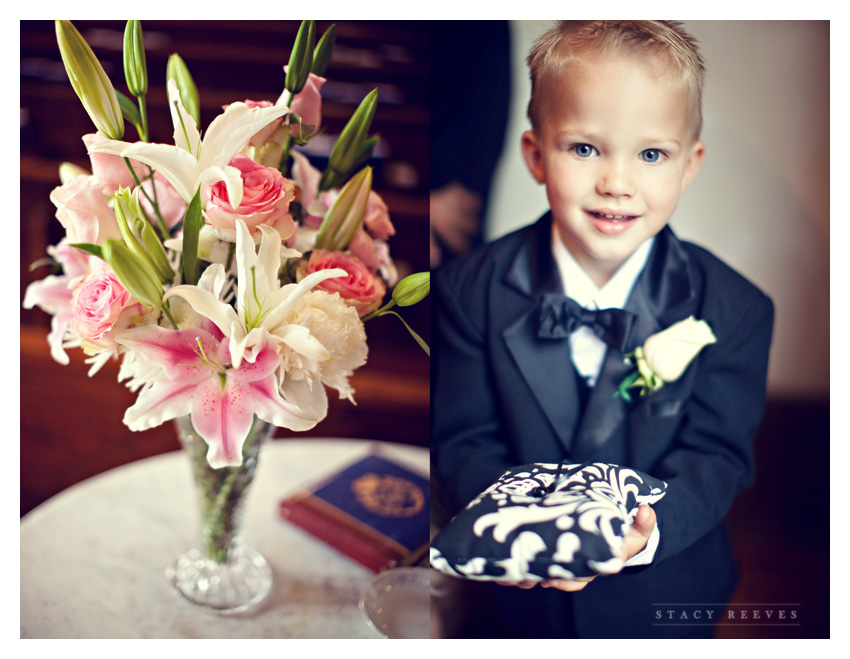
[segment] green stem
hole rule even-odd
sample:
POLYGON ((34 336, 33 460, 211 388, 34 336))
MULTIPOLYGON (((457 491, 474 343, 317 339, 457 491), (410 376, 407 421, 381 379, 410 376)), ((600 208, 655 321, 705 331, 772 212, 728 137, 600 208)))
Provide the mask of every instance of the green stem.
POLYGON ((369 320, 386 314, 397 303, 393 300, 390 300, 386 305, 366 316, 361 319, 364 322, 369 320))
POLYGON ((396 316, 404 325, 413 338, 427 354, 430 358, 430 349, 426 342, 411 328, 399 314, 393 311, 387 311, 379 315, 383 315, 390 314, 396 316))
POLYGON ((235 243, 229 243, 225 269, 229 273, 235 254, 235 250, 236 246, 235 243))
MULTIPOLYGON (((141 182, 127 157, 123 157, 124 162, 130 171, 136 185, 151 204, 158 219, 158 228, 163 239, 170 239, 170 234, 161 215, 158 205, 148 194, 141 185, 141 182)), ((140 208, 146 220, 150 221, 144 208, 140 208)), ((150 180, 151 178, 152 186, 155 189, 153 182, 153 170, 151 168, 150 180)))
POLYGON ((145 97, 141 96, 137 97, 139 105, 142 131, 141 140, 145 142, 149 142, 148 129, 148 121, 145 97))
POLYGON ((288 175, 289 156, 293 141, 291 135, 287 134, 284 142, 282 154, 278 168, 281 173, 286 176, 288 175))
POLYGON ((178 325, 171 313, 169 307, 168 302, 165 302, 162 307, 163 312, 171 323, 175 330, 179 329, 178 325))
MULTIPOLYGON (((285 176, 287 176, 288 168, 289 154, 292 147, 292 139, 290 134, 287 134, 284 142, 282 154, 278 166, 279 171, 285 176)), ((284 94, 281 99, 281 105, 286 105, 288 108, 293 96, 289 90, 284 90, 284 94)))
POLYGON ((206 557, 220 564, 227 564, 238 529, 240 503, 253 479, 262 439, 268 434, 269 425, 256 419, 242 449, 243 461, 241 466, 212 469, 206 459, 207 444, 191 429, 183 435, 191 461, 200 504, 203 547, 206 557))

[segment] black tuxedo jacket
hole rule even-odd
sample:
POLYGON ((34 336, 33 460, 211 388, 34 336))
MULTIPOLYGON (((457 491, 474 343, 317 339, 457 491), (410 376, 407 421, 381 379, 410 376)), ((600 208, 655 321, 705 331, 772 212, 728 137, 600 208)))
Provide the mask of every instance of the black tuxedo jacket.
POLYGON ((655 505, 661 540, 652 566, 627 569, 618 575, 597 579, 574 597, 549 589, 496 588, 500 596, 518 597, 529 619, 516 635, 559 636, 563 617, 570 617, 579 635, 635 637, 684 633, 693 629, 658 626, 654 604, 692 602, 723 604, 734 585, 734 567, 720 524, 735 495, 753 479, 751 443, 764 409, 766 372, 773 320, 773 304, 761 291, 704 249, 677 239, 668 227, 662 230, 624 308, 639 317, 625 352, 643 344, 647 337, 691 315, 708 322, 718 341, 702 350, 679 380, 646 397, 627 402, 613 396, 618 384, 632 369, 617 350, 608 350, 596 385, 582 414, 568 341, 537 338, 538 301, 543 294, 564 292, 551 250, 552 216, 548 213, 536 223, 481 248, 467 258, 449 264, 434 274, 436 342, 432 375, 432 448, 443 505, 452 516, 509 468, 527 463, 601 461, 635 468, 668 482, 667 495, 655 505), (532 603, 536 596, 549 613, 543 617, 532 603), (566 598, 563 611, 551 601, 566 598))

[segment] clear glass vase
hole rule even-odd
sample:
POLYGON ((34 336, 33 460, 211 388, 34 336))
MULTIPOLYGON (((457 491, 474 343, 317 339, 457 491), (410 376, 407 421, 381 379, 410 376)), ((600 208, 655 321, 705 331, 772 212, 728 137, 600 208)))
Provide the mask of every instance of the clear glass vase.
POLYGON ((261 446, 274 430, 274 426, 255 417, 252 427, 243 447, 243 462, 241 466, 213 469, 206 460, 207 444, 194 430, 189 416, 174 420, 181 443, 190 460, 200 510, 201 544, 183 553, 167 571, 167 575, 178 593, 190 602, 223 615, 250 613, 261 605, 271 591, 272 573, 269 564, 260 553, 242 543, 239 535, 244 501, 256 470, 261 446))

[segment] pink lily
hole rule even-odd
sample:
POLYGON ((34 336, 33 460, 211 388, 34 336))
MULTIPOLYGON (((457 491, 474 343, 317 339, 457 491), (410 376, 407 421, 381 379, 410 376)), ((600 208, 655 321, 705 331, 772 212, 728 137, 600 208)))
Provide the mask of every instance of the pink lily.
POLYGON ((242 464, 242 447, 250 430, 254 415, 267 422, 296 431, 304 431, 313 428, 321 418, 303 412, 280 397, 275 373, 282 359, 273 344, 266 342, 259 346, 253 363, 243 359, 238 369, 234 368, 230 360, 229 338, 200 328, 171 330, 151 324, 125 331, 118 340, 143 358, 162 367, 160 375, 141 391, 135 404, 126 410, 124 422, 131 430, 142 431, 183 415, 190 414, 194 428, 209 445, 207 460, 213 469, 242 464))

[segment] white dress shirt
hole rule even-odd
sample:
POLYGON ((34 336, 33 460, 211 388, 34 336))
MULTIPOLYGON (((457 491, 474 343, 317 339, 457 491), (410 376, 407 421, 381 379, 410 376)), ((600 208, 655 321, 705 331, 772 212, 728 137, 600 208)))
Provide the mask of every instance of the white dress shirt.
MULTIPOLYGON (((584 308, 592 309, 623 308, 638 278, 646 263, 654 241, 653 236, 640 245, 602 288, 598 288, 577 262, 561 240, 557 228, 553 225, 553 255, 559 271, 565 295, 573 299, 584 308)), ((604 360, 607 345, 588 327, 582 326, 570 335, 572 361, 577 371, 585 378, 591 388, 595 385, 604 360)), ((645 549, 626 562, 626 566, 643 565, 652 563, 660 538, 657 522, 645 549)))

